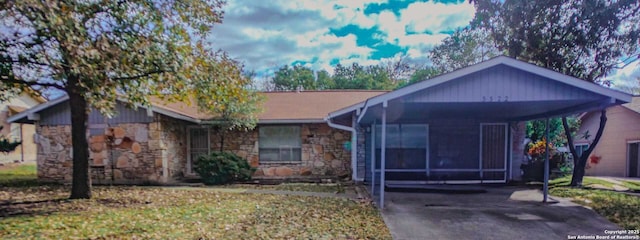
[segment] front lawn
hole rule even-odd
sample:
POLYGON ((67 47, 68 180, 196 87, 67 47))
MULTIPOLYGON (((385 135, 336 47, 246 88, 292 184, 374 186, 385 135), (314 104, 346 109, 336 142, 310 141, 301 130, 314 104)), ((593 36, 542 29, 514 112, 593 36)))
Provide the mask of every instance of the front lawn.
POLYGON ((69 193, 68 187, 56 185, 23 187, 10 183, 0 186, 0 239, 56 239, 60 238, 157 239, 313 239, 392 239, 379 213, 370 203, 362 203, 342 198, 327 198, 213 191, 195 188, 188 190, 157 187, 94 187, 94 198, 90 200, 67 200, 69 193))
POLYGON ((36 164, 11 164, 0 167, 0 186, 8 186, 6 185, 19 186, 34 185, 37 183, 36 170, 36 164))
POLYGON ((559 197, 571 198, 575 202, 590 207, 599 214, 616 224, 625 229, 640 229, 640 197, 635 195, 631 195, 615 191, 595 189, 590 187, 596 184, 607 186, 606 181, 585 177, 584 185, 588 187, 583 189, 567 187, 568 182, 558 181, 551 183, 550 194, 559 197))
POLYGON ((334 184, 329 184, 325 183, 321 184, 315 183, 284 183, 280 184, 271 185, 249 184, 233 184, 229 185, 211 186, 214 187, 231 188, 254 189, 272 190, 281 191, 290 191, 313 192, 336 193, 344 193, 346 192, 351 193, 355 190, 350 186, 344 186, 340 183, 334 184))

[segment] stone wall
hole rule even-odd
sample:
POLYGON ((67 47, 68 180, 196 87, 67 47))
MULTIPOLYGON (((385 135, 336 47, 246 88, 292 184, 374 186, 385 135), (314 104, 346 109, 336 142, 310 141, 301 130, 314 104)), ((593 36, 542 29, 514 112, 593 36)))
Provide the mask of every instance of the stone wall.
MULTIPOLYGON (((344 143, 350 141, 350 132, 336 129, 330 127, 326 124, 301 124, 302 154, 300 162, 261 162, 259 158, 259 147, 258 143, 259 135, 258 127, 250 132, 236 131, 225 133, 224 146, 224 150, 232 152, 248 160, 250 164, 258 169, 254 175, 254 178, 280 178, 310 176, 341 176, 350 174, 350 152, 344 148, 344 143)), ((212 131, 211 141, 211 148, 216 151, 220 149, 220 134, 216 131, 212 131)))
POLYGON ((365 128, 358 125, 356 126, 357 136, 357 171, 357 180, 361 179, 364 180, 366 172, 366 144, 366 128, 365 128))
MULTIPOLYGON (((142 123, 126 123, 90 128, 88 136, 90 151, 90 169, 93 182, 98 184, 121 183, 125 184, 166 183, 181 179, 184 174, 186 163, 185 127, 181 122, 157 115, 154 122, 148 124, 142 123)), ((50 126, 37 126, 38 155, 37 159, 39 179, 44 181, 61 182, 70 182, 72 173, 72 156, 71 129, 69 125, 54 125, 50 126)))

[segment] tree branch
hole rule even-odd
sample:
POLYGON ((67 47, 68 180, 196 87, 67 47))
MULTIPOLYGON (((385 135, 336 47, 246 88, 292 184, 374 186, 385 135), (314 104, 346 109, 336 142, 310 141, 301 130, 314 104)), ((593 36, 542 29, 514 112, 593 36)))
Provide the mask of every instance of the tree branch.
POLYGON ((583 155, 588 156, 590 155, 599 141, 602 135, 607 122, 606 109, 601 110, 600 122, 599 127, 597 132, 593 141, 588 148, 583 154, 583 155))
POLYGON ((567 143, 574 160, 574 163, 578 158, 578 157, 573 141, 573 136, 572 136, 570 128, 567 122, 567 117, 562 117, 562 122, 566 137, 567 137, 567 143))
POLYGON ((165 73, 169 72, 170 71, 162 70, 156 70, 147 72, 137 75, 122 77, 112 78, 112 80, 118 81, 129 80, 133 80, 141 78, 150 76, 151 75, 165 73))
POLYGON ((63 86, 58 84, 52 83, 32 82, 23 80, 19 80, 14 78, 8 77, 10 78, 3 78, 2 81, 3 83, 16 84, 21 85, 25 85, 30 87, 33 86, 52 87, 61 90, 65 90, 67 89, 63 86))

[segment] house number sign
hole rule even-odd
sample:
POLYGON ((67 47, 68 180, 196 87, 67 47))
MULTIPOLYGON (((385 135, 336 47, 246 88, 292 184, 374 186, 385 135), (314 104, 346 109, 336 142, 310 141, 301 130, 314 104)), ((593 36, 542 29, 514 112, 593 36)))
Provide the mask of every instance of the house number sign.
POLYGON ((482 96, 482 101, 485 102, 508 102, 508 96, 482 96))

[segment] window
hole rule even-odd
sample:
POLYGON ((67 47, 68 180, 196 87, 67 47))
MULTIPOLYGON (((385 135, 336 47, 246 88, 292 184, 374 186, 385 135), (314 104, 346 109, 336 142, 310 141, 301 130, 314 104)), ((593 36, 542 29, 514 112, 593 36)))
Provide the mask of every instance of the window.
POLYGON ((590 144, 575 144, 575 149, 578 156, 579 157, 581 156, 583 152, 584 152, 588 149, 589 145, 590 144))
POLYGON ((261 126, 259 129, 259 157, 260 161, 301 161, 301 141, 300 126, 261 126))
POLYGON ((11 125, 10 123, 10 128, 11 128, 9 136, 6 137, 8 137, 12 140, 17 141, 22 141, 22 137, 21 124, 12 123, 11 125))

